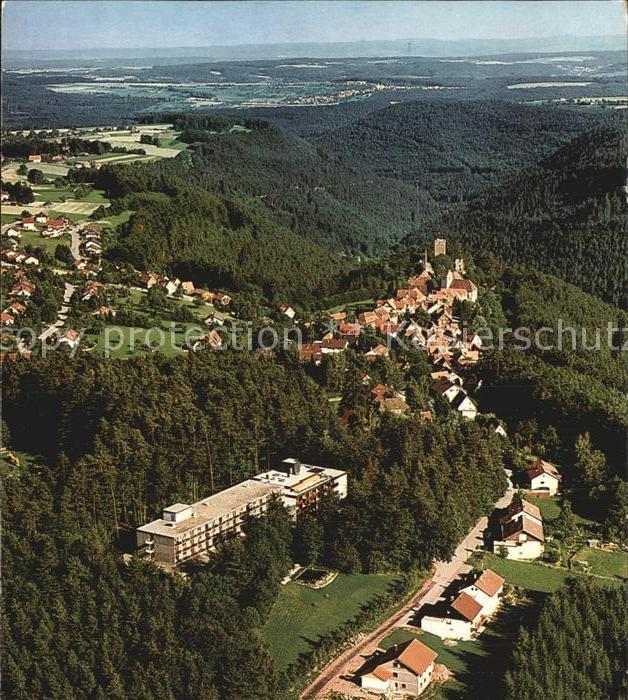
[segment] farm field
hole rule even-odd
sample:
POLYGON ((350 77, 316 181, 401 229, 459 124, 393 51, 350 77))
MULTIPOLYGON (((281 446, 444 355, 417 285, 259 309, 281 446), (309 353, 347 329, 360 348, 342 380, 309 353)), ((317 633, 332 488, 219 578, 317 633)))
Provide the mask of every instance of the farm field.
POLYGON ((282 586, 278 598, 262 631, 279 670, 285 669, 298 658, 299 654, 309 650, 313 641, 323 634, 355 616, 369 599, 385 592, 394 579, 394 575, 339 574, 331 584, 319 591, 293 583, 282 586))
POLYGON ((49 214, 53 211, 65 214, 78 214, 88 216, 101 205, 95 202, 80 201, 76 200, 63 202, 46 200, 51 202, 45 207, 43 201, 38 201, 25 205, 10 204, 2 206, 2 213, 15 215, 19 218, 23 211, 28 211, 32 214, 36 213, 43 208, 47 209, 49 214))

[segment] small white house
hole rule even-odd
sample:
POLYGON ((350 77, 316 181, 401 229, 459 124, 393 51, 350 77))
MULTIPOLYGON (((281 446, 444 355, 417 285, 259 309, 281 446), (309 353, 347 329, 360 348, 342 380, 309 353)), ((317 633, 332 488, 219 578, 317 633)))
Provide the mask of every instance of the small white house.
POLYGON ((475 420, 478 412, 477 408, 472 400, 466 395, 457 396, 452 405, 462 417, 468 420, 475 420))
POLYGON ((503 591, 505 579, 500 576, 490 569, 486 569, 478 578, 476 581, 462 590, 473 598, 482 605, 483 614, 488 617, 493 615, 498 607, 500 602, 500 597, 503 591))
POLYGON ((425 615, 421 620, 421 629, 443 639, 470 640, 478 633, 486 617, 481 604, 467 593, 463 591, 455 599, 443 617, 425 615))
POLYGON ((526 471, 526 479, 531 491, 547 492, 551 496, 555 495, 559 489, 561 476, 555 466, 538 458, 534 463, 530 464, 526 471))
POLYGON ((296 312, 291 306, 287 305, 282 305, 279 307, 279 311, 286 317, 290 320, 294 319, 296 315, 296 312))

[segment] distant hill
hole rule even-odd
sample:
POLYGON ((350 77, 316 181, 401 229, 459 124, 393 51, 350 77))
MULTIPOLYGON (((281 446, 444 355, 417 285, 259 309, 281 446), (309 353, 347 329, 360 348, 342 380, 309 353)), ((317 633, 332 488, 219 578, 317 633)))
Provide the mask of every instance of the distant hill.
MULTIPOLYGON (((330 131, 316 139, 316 143, 336 154, 345 163, 371 169, 380 176, 399 179, 423 190, 442 203, 457 203, 474 198, 488 186, 499 182, 523 167, 531 165, 577 135, 605 121, 601 113, 557 107, 529 106, 493 101, 454 102, 450 101, 429 102, 419 101, 392 105, 369 113, 353 122, 330 131)), ((614 123, 620 122, 616 114, 609 114, 607 119, 614 123)))
POLYGON ((625 186, 625 166, 628 149, 626 129, 603 128, 593 130, 577 137, 535 166, 526 170, 472 202, 464 211, 450 217, 445 228, 460 238, 470 249, 480 252, 491 252, 506 260, 534 266, 558 276, 616 305, 625 307, 627 302, 628 268, 628 210, 625 186))
POLYGON ((625 36, 619 34, 600 36, 569 36, 535 37, 516 39, 476 39, 442 40, 427 38, 410 38, 395 40, 375 40, 344 42, 304 42, 175 47, 36 50, 5 49, 2 56, 6 67, 14 67, 66 61, 99 62, 122 59, 151 60, 161 64, 176 63, 192 59, 215 60, 268 60, 288 58, 325 58, 417 56, 446 57, 473 56, 520 52, 542 52, 626 50, 625 36))

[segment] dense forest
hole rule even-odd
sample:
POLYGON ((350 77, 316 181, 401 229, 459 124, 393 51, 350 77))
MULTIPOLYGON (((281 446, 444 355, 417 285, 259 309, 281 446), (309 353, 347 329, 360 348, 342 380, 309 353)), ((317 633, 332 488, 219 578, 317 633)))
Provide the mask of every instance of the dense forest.
POLYGON ((334 563, 344 571, 404 571, 427 565, 433 556, 449 557, 470 522, 486 511, 503 490, 502 444, 489 428, 452 422, 422 424, 416 419, 387 419, 368 430, 342 428, 323 392, 289 356, 274 360, 243 353, 197 354, 170 360, 157 356, 118 362, 83 358, 68 362, 61 351, 45 359, 4 363, 4 445, 41 454, 41 461, 22 455, 20 465, 4 464, 4 574, 10 582, 6 591, 4 691, 11 697, 66 697, 72 692, 97 697, 142 697, 277 698, 279 678, 257 631, 264 623, 291 560, 334 563), (165 503, 193 500, 268 468, 287 455, 297 455, 312 462, 342 466, 351 474, 351 497, 339 508, 331 501, 310 528, 308 518, 293 532, 282 508, 275 509, 267 519, 249 526, 247 539, 225 546, 211 564, 182 581, 135 560, 123 564, 119 550, 129 548, 133 527, 158 514, 165 503), (396 529, 395 547, 384 546, 384 534, 396 529))
MULTIPOLYGON (((617 305, 625 305, 627 245, 622 153, 626 152, 624 131, 609 127, 588 130, 525 170, 512 174, 599 119, 592 114, 476 102, 464 105, 394 106, 411 117, 409 124, 399 117, 395 145, 371 135, 371 151, 356 148, 337 155, 257 119, 239 120, 236 127, 224 116, 170 115, 192 150, 166 163, 102 168, 98 183, 122 206, 138 211, 109 255, 143 268, 154 266, 239 291, 254 291, 269 300, 286 300, 307 305, 315 302, 311 292, 316 287, 318 299, 369 287, 355 281, 369 276, 373 259, 410 245, 421 248, 440 231, 474 253, 490 252, 507 262, 532 266, 558 276, 617 305), (471 138, 460 138, 459 133, 470 133, 473 121, 488 124, 471 138), (524 133, 538 131, 544 135, 531 145, 524 133), (391 156, 374 161, 376 144, 391 156), (366 263, 350 256, 370 256, 366 263), (461 128, 451 130, 451 118, 461 128), (510 174, 505 184, 495 184, 510 174)), ((387 134, 383 122, 356 121, 350 128, 356 134, 375 129, 387 134)))
POLYGON ((250 292, 269 300, 301 302, 312 299, 315 291, 323 295, 334 294, 338 287, 338 279, 348 266, 346 262, 316 242, 234 200, 192 185, 186 178, 141 165, 101 169, 100 181, 111 195, 125 195, 123 204, 136 213, 121 229, 117 240, 107 252, 108 259, 131 263, 138 269, 164 271, 193 281, 198 286, 207 285, 244 293, 250 292))
POLYGON ((626 340, 626 313, 555 277, 519 268, 498 268, 488 274, 500 298, 508 329, 522 329, 519 339, 511 333, 504 334, 503 348, 487 354, 475 371, 484 380, 479 396, 483 406, 508 420, 513 428, 522 421, 534 420, 541 431, 551 425, 563 449, 571 448, 578 435, 587 431, 593 436, 596 447, 606 453, 611 471, 621 475, 625 461, 625 434, 628 427, 628 412, 624 395, 628 388, 628 366, 622 345, 626 340))
MULTIPOLYGON (((342 163, 369 168, 381 176, 398 179, 425 191, 442 204, 465 202, 476 197, 488 186, 501 183, 505 177, 533 164, 584 131, 599 125, 604 118, 596 113, 545 106, 518 105, 495 101, 440 101, 403 102, 374 111, 346 126, 328 131, 316 140, 317 144, 340 157, 342 163)), ((620 122, 609 115, 605 119, 616 124, 620 122)))
POLYGON ((446 229, 460 237, 465 246, 477 252, 489 251, 507 261, 529 265, 558 276, 617 305, 627 306, 628 300, 628 275, 625 262, 628 257, 627 203, 624 188, 627 151, 626 129, 604 128, 595 129, 577 137, 541 162, 481 196, 469 205, 468 209, 447 221, 446 229))
POLYGON ((152 565, 133 560, 127 564, 111 548, 101 528, 77 527, 56 494, 59 472, 31 461, 21 466, 19 473, 3 474, 3 570, 4 590, 2 695, 16 699, 85 697, 122 700, 130 697, 146 700, 163 697, 239 700, 245 698, 276 699, 278 682, 272 659, 255 630, 265 621, 290 561, 290 525, 283 508, 272 512, 265 520, 249 524, 246 540, 229 544, 211 564, 187 580, 160 572, 152 565))
POLYGON ((580 581, 572 581, 566 587, 554 593, 544 604, 536 627, 531 631, 523 630, 514 650, 514 667, 506 676, 508 700, 536 700, 541 697, 551 700, 561 700, 565 698, 600 699, 614 698, 618 700, 628 696, 626 678, 625 630, 628 619, 625 594, 621 587, 604 587, 580 581))

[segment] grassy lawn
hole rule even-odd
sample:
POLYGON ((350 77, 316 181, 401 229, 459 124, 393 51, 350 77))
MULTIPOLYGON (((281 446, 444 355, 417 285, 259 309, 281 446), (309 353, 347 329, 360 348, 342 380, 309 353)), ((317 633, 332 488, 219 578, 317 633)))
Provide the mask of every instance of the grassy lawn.
POLYGON ((328 309, 328 313, 334 313, 358 309, 362 307, 366 307, 370 308, 374 306, 376 300, 372 298, 368 299, 347 303, 328 309))
POLYGON ((320 590, 311 589, 294 583, 290 583, 282 587, 269 619, 263 629, 263 635, 269 646, 272 655, 279 669, 282 670, 295 661, 300 653, 310 650, 310 640, 314 641, 324 633, 355 616, 367 600, 385 592, 394 579, 394 575, 367 575, 363 574, 345 575, 341 574, 328 586, 320 590))
POLYGON ((621 550, 609 552, 591 548, 585 546, 576 553, 573 558, 579 561, 588 561, 590 565, 590 572, 599 576, 614 577, 620 579, 624 579, 628 577, 628 554, 621 550))
POLYGON ((111 324, 96 334, 92 333, 86 333, 81 347, 84 352, 91 352, 104 356, 108 347, 108 358, 126 358, 153 352, 147 345, 148 342, 153 345, 160 343, 159 352, 169 357, 180 355, 186 352, 183 348, 186 331, 194 330, 194 338, 206 331, 198 325, 176 322, 163 322, 161 328, 164 332, 164 336, 160 336, 157 330, 111 324), (164 342, 161 344, 162 337, 164 342))
POLYGON ((54 255, 57 245, 61 244, 70 245, 70 238, 65 234, 57 238, 46 238, 36 231, 23 231, 20 241, 20 248, 28 245, 42 248, 51 255, 54 255))
POLYGON ((103 220, 109 223, 114 228, 123 223, 126 223, 135 212, 129 210, 125 210, 120 213, 105 217, 103 220))
MULTIPOLYGON (((481 566, 490 568, 505 578, 507 582, 517 587, 539 592, 550 593, 561 587, 568 578, 580 577, 591 578, 585 574, 565 569, 554 568, 531 562, 516 561, 502 558, 492 553, 484 553, 481 566)), ((612 580, 605 581, 596 577, 594 580, 603 584, 613 584, 612 580)))
POLYGON ((543 520, 555 520, 560 514, 560 505, 557 497, 553 497, 548 499, 538 498, 526 495, 526 500, 535 505, 540 509, 543 520))
MULTIPOLYGON (((199 321, 203 321, 210 313, 216 310, 213 305, 206 303, 199 305, 187 299, 178 299, 171 296, 169 299, 177 304, 181 307, 187 307, 199 321)), ((146 311, 142 303, 146 294, 138 289, 133 288, 129 290, 130 294, 131 307, 138 311, 146 311)))
POLYGON ((10 214, 2 213, 1 216, 1 223, 2 225, 11 224, 18 220, 20 218, 19 215, 15 214, 10 214))
POLYGON ((73 189, 69 188, 59 188, 52 186, 34 186, 32 189, 36 200, 45 202, 49 201, 52 202, 59 201, 62 199, 74 199, 73 189))

